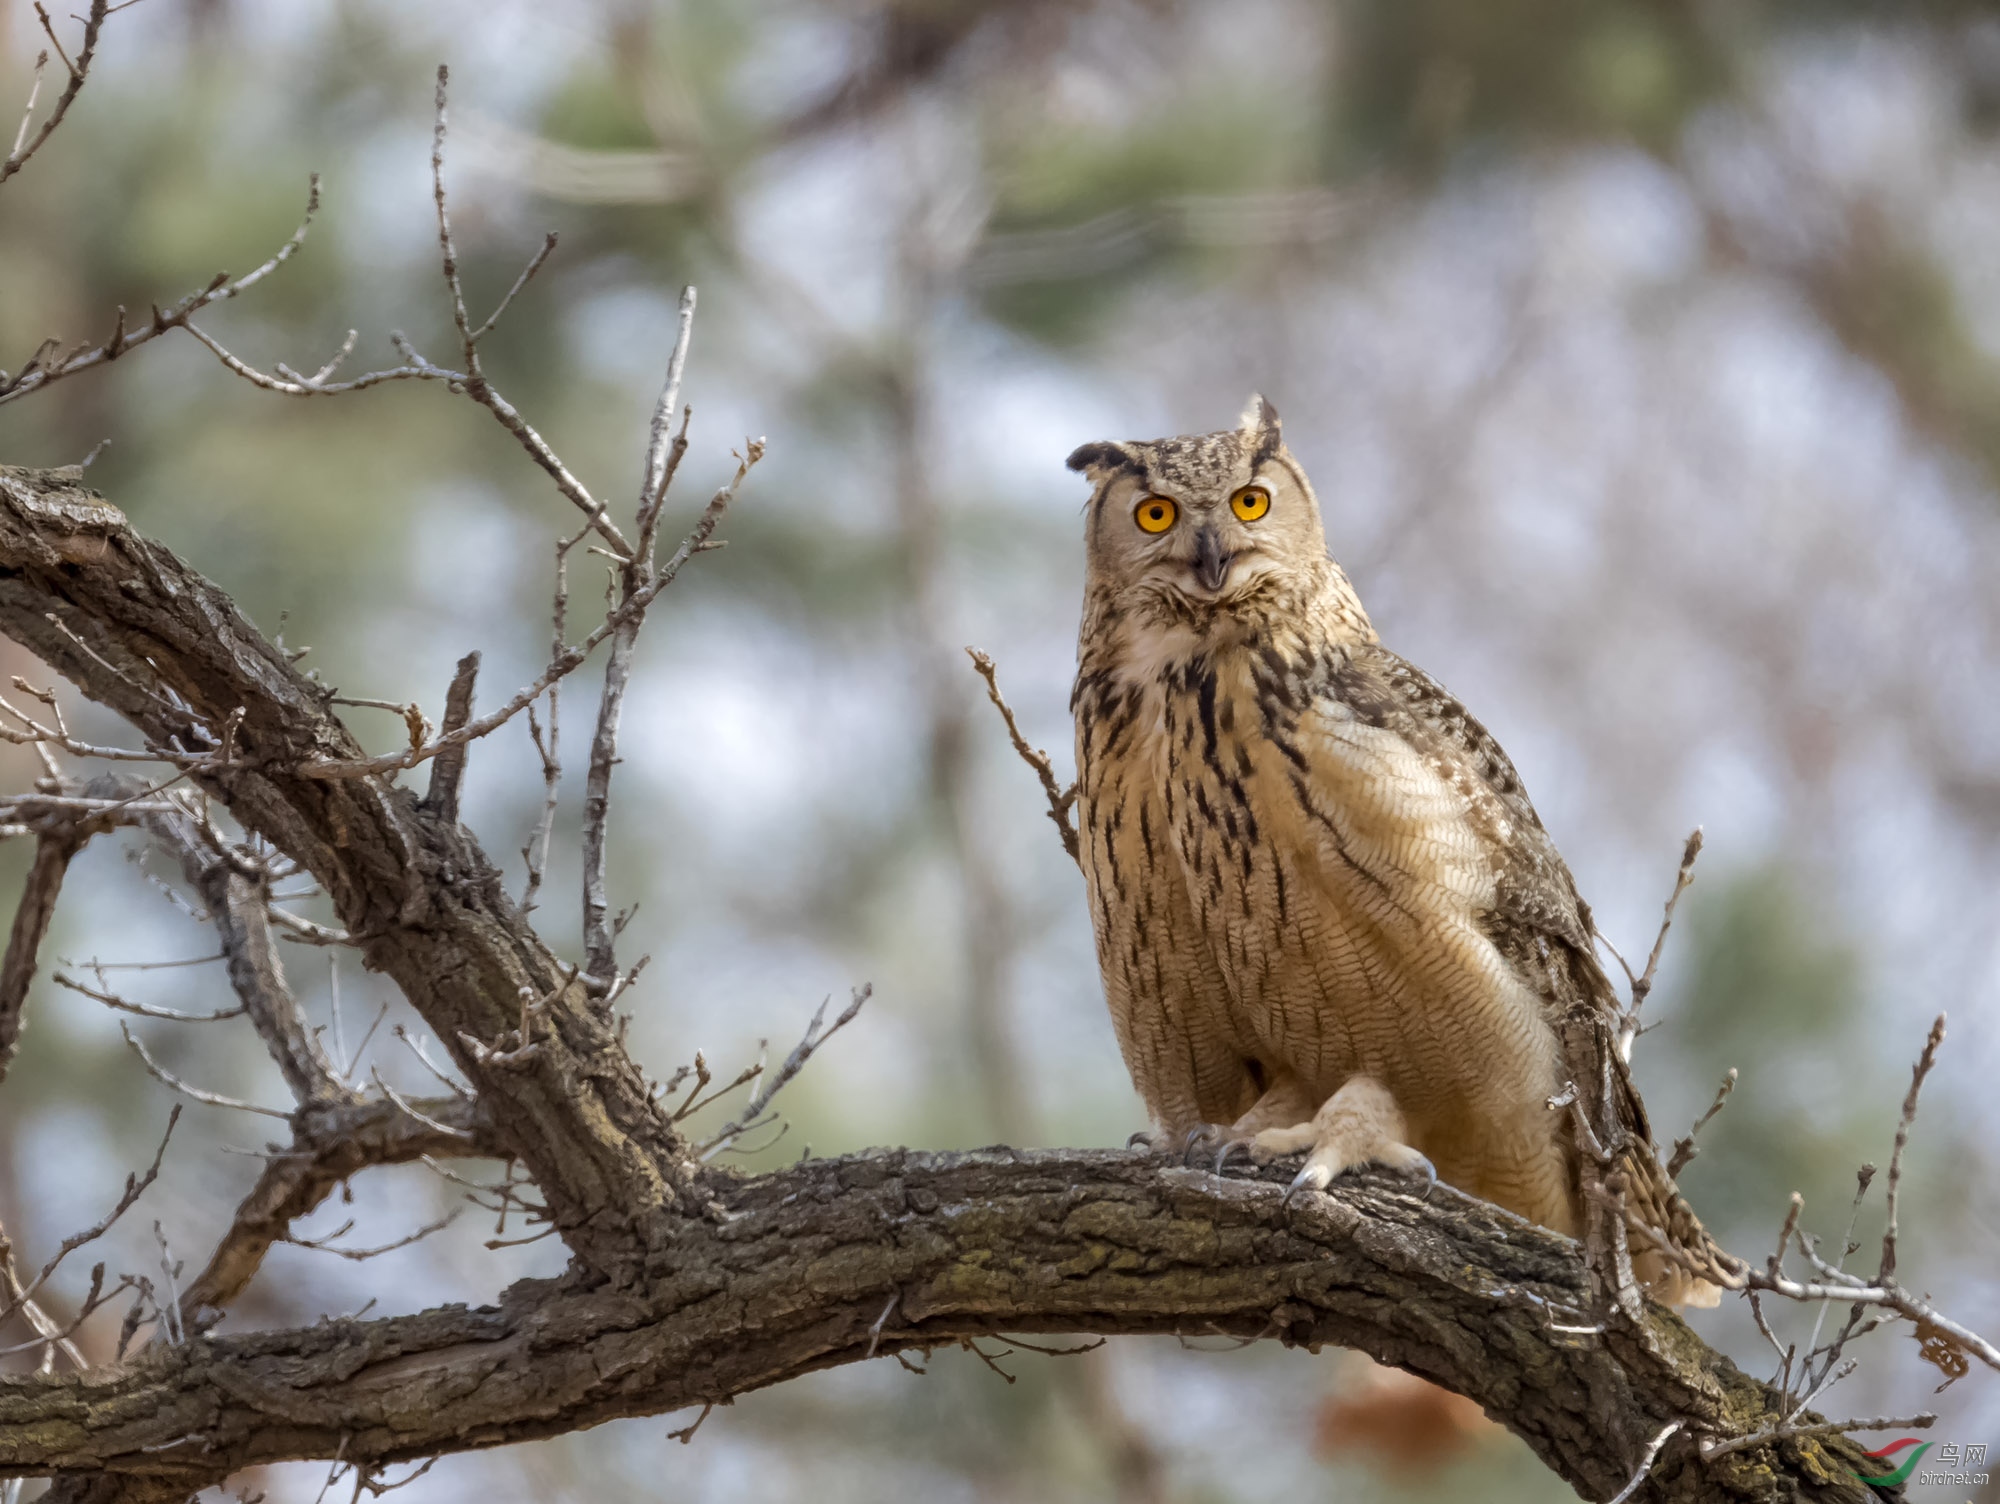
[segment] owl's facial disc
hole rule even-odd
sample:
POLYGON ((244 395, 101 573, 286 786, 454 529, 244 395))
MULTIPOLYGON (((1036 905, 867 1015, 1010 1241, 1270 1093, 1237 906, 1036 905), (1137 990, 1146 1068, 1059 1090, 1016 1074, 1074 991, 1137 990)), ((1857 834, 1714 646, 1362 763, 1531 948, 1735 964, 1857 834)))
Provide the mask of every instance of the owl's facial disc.
POLYGON ((1093 589, 1107 589, 1138 604, 1149 601, 1175 615, 1188 611, 1233 613, 1311 573, 1326 556, 1315 500, 1300 470, 1280 444, 1254 445, 1233 431, 1145 442, 1086 445, 1070 458, 1072 467, 1087 470, 1097 486, 1088 533, 1093 589))

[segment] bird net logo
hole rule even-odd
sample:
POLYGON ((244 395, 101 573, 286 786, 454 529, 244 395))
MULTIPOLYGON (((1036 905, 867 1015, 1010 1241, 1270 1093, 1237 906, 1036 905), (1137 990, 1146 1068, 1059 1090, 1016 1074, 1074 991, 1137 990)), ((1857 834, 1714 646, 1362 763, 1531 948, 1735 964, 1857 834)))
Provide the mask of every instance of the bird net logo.
POLYGON ((1920 1485, 1951 1485, 1984 1486, 1989 1476, 1984 1470, 1987 1453, 1986 1444, 1961 1445, 1946 1442, 1936 1448, 1935 1466, 1919 1470, 1919 1465, 1933 1446, 1914 1437, 1905 1437, 1865 1454, 1875 1466, 1869 1471, 1855 1470, 1855 1476, 1866 1484, 1888 1487, 1912 1481, 1920 1485), (1898 1456, 1911 1448, 1907 1456, 1898 1456))

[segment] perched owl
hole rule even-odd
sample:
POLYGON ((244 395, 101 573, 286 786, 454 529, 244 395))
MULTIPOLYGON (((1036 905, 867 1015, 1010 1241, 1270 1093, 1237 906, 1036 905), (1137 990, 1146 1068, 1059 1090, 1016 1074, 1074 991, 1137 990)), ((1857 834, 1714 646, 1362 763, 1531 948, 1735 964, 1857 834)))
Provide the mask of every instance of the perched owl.
MULTIPOLYGON (((1427 675, 1382 646, 1344 571, 1329 557, 1315 497, 1269 403, 1254 397, 1239 430, 1153 441, 1084 444, 1067 461, 1095 485, 1087 511, 1088 577, 1074 693, 1080 841, 1103 980, 1122 1053, 1150 1115, 1155 1148, 1246 1148, 1257 1160, 1306 1151, 1295 1187, 1321 1188, 1348 1167, 1371 1162, 1436 1176, 1550 1228, 1575 1235, 1583 1224, 1579 1151, 1560 1097, 1575 1083, 1596 1091, 1632 1144, 1618 1166, 1630 1205, 1687 1247, 1707 1241, 1658 1162, 1638 1098, 1609 1041, 1617 1000, 1594 954, 1590 915, 1507 756, 1463 706, 1427 675)), ((1712 1304, 1717 1293, 1634 1241, 1636 1274, 1661 1299, 1712 1304)))

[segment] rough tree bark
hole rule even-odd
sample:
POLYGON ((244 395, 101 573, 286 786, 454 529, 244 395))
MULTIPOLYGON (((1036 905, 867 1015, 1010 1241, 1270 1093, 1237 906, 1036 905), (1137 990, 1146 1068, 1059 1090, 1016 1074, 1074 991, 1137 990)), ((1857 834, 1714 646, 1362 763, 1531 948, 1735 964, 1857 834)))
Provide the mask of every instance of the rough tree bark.
MULTIPOLYGON (((1697 1443, 1761 1433, 1781 1419, 1780 1397, 1707 1347, 1670 1312, 1589 1314, 1589 1285, 1575 1244, 1459 1194, 1367 1174, 1288 1204, 1281 1184, 1251 1170, 1226 1178, 1108 1151, 931 1155, 900 1151, 813 1162, 753 1179, 699 1165, 620 1043, 612 1017, 531 930, 446 798, 420 799, 381 776, 325 777, 325 762, 362 756, 328 701, 215 587, 65 473, 0 468, 0 627, 160 747, 199 761, 190 777, 323 884, 368 964, 393 978, 478 1089, 478 1105, 426 1104, 427 1130, 329 1090, 308 1054, 294 1056, 304 1095, 293 1136, 314 1153, 268 1170, 202 1281, 217 1306, 236 1292, 286 1224, 363 1166, 439 1150, 512 1152, 530 1171, 575 1259, 562 1281, 517 1283, 495 1306, 150 1345, 127 1361, 78 1373, 0 1379, 0 1477, 59 1475, 62 1500, 175 1499, 254 1463, 338 1455, 364 1466, 557 1434, 610 1419, 720 1401, 818 1368, 1009 1332, 1226 1334, 1355 1347, 1474 1398, 1589 1499, 1617 1495, 1662 1427, 1682 1423, 1633 1497, 1648 1500, 1865 1500, 1860 1447, 1843 1437, 1803 1438, 1706 1459, 1697 1443), (521 1025, 524 1000, 537 1002, 532 1050, 482 1051, 521 1025)), ((239 988, 276 985, 255 973, 256 935, 245 933, 239 988)), ((211 863, 202 880, 227 908, 233 879, 211 863)))

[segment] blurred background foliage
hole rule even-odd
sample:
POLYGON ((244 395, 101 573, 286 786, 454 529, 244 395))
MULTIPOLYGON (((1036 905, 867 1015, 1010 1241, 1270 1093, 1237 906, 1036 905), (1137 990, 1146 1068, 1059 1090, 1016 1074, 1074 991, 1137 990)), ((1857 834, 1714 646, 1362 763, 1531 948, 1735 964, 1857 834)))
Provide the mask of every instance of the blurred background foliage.
MULTIPOLYGON (((490 306, 549 228, 562 247, 486 348, 492 377, 600 495, 631 494, 681 283, 701 286, 679 515, 690 516, 747 435, 772 441, 727 534, 657 608, 626 717, 613 897, 638 908, 624 951, 654 957, 631 1001, 634 1050, 661 1077, 700 1046, 721 1066, 787 1047, 820 997, 872 980, 876 1001, 792 1089, 789 1133, 747 1163, 876 1144, 1112 1143, 1140 1124, 1099 997, 1080 887, 959 650, 990 649, 1032 738, 1066 763, 1082 486, 1060 463, 1078 441, 1222 427, 1254 387, 1272 396, 1320 489, 1331 538, 1390 643, 1459 689, 1511 750, 1610 936, 1643 954, 1689 826, 1710 838, 1638 1060, 1662 1140, 1681 1134, 1730 1065, 1743 1079, 1685 1182, 1726 1242, 1761 1254, 1795 1189, 1829 1243, 1845 1225, 1856 1163, 1885 1158, 1910 1059, 1939 1007, 1955 1029, 1914 1149, 1904 1268, 1959 1316, 1992 1331, 2000 853, 2000 18, 1988 6, 1543 0, 752 0, 147 2, 113 18, 94 80, 53 144, 0 194, 0 365, 261 261, 296 223, 309 170, 326 174, 326 206, 299 258, 202 324, 251 362, 313 368, 352 325, 383 365, 393 328, 439 359, 450 349, 426 184, 431 68, 454 65, 450 177, 471 293, 490 306)), ((439 1465, 414 1496, 1220 1500, 1566 1498, 1525 1449, 1461 1411, 1381 1398, 1366 1364, 1188 1339, 1059 1359, 938 1353, 922 1378, 886 1360, 743 1399, 678 1448, 651 1422, 439 1465)), ((240 384, 189 339, 171 339, 0 413, 0 458, 71 464, 108 438, 89 479, 351 694, 437 705, 458 654, 485 649, 484 696, 527 680, 547 649, 551 545, 567 510, 486 414, 429 387, 297 403, 240 384)), ((0 1218, 30 1261, 104 1208, 168 1110, 103 1011, 43 980, 0 1104, 0 1218)), ((281 1247, 230 1321, 238 1327, 488 1297, 512 1276, 560 1266, 552 1244, 492 1251, 468 1221, 372 1263, 281 1247)), ((72 874, 48 962, 197 960, 211 951, 166 874, 99 841, 72 874)), ((178 1257, 196 1260, 256 1171, 250 1120, 199 1108, 147 1209, 178 1257)), ((352 962, 300 949, 292 972, 358 1065, 415 1088, 422 1068, 371 1019, 415 1020, 352 962)), ((541 780, 523 728, 474 752, 467 819, 516 879, 541 780)), ((281 1101, 249 1029, 140 1024, 161 1061, 210 1089, 281 1101)), ((414 1168, 374 1174, 306 1230, 385 1243, 434 1216, 455 1188, 414 1168)), ((1827 1408, 1862 1415, 1922 1409, 1939 1375, 1885 1339, 1827 1408)), ((219 1000, 216 966, 105 973, 134 998, 201 1012, 219 1000)), ((573 781, 540 918, 554 944, 578 944, 573 781)), ((1942 1394, 1941 1439, 2000 1442, 1990 1375, 1942 1394)), ((0 87, 22 98, 38 40, 29 6, 0 6, 0 87)), ((1743 1312, 1695 1323, 1758 1372, 1773 1364, 1743 1312)), ((573 773, 594 686, 584 675, 562 704, 573 773)), ((324 1475, 301 1466, 254 1481, 277 1499, 312 1497, 324 1475)), ((116 1269, 159 1261, 143 1215, 109 1254, 116 1269)), ((395 718, 356 709, 356 731, 386 750, 395 718)), ((595 600, 597 559, 575 572, 574 622, 595 600)))

